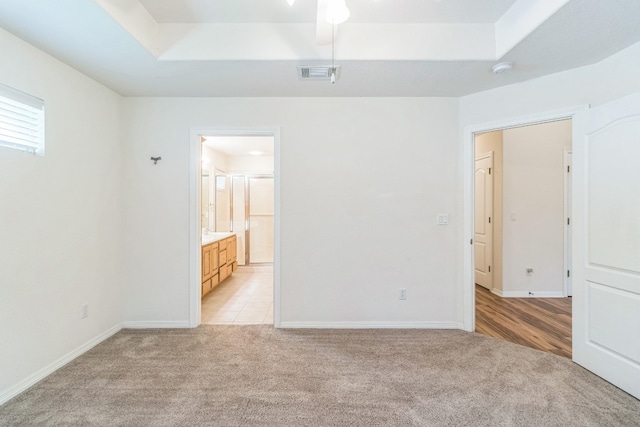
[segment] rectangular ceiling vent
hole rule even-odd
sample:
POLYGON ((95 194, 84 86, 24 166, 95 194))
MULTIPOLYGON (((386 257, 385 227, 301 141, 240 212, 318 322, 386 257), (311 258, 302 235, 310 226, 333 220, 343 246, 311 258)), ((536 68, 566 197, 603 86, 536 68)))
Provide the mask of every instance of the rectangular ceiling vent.
MULTIPOLYGON (((332 66, 298 66, 297 69, 298 78, 302 80, 331 81, 332 66)), ((340 66, 335 66, 335 70, 336 80, 339 76, 340 72, 340 66)))

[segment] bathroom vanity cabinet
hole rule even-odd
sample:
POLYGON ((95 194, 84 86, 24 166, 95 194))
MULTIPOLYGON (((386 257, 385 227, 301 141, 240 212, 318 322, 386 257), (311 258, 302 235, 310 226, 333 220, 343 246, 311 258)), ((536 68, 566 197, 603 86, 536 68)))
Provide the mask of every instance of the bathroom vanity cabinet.
POLYGON ((220 283, 230 276, 237 268, 237 235, 229 233, 215 233, 217 234, 203 236, 202 253, 202 296, 204 296, 220 283))

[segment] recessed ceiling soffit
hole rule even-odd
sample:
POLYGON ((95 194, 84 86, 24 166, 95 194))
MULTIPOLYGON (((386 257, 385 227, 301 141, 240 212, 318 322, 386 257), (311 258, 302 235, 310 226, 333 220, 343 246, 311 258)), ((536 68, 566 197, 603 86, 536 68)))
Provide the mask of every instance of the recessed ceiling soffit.
MULTIPOLYGON (((155 16, 138 0, 95 0, 98 4, 136 40, 159 61, 198 61, 325 60, 331 53, 331 26, 318 16, 314 23, 303 20, 285 22, 258 22, 254 20, 227 22, 168 22, 155 16)), ((448 61, 498 60, 524 39, 570 0, 517 0, 494 22, 407 22, 365 22, 358 20, 340 24, 336 34, 336 55, 343 60, 448 61)), ((317 0, 317 9, 326 7, 326 0, 317 0)), ((289 8, 286 0, 279 0, 278 7, 289 8)), ((359 0, 358 7, 365 7, 363 0, 359 0)), ((297 4, 316 0, 297 0, 297 4)))

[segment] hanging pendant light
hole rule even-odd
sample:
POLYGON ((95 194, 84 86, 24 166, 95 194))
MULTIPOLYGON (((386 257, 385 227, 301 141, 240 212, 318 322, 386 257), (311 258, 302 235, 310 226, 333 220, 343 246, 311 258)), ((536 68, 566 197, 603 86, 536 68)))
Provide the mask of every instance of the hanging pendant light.
MULTIPOLYGON (((350 12, 345 3, 345 0, 318 0, 318 18, 325 14, 326 21, 331 25, 331 66, 298 66, 298 77, 302 80, 330 80, 331 84, 335 84, 340 75, 340 66, 335 64, 336 50, 336 33, 337 25, 346 21, 350 17, 350 12)), ((317 23, 321 26, 320 22, 317 23)))
POLYGON ((350 11, 346 6, 345 0, 327 0, 327 12, 326 19, 328 23, 333 24, 339 24, 344 22, 348 19, 350 15, 350 11))
POLYGON ((332 24, 332 55, 331 72, 331 76, 330 76, 332 85, 333 83, 334 85, 336 81, 336 77, 335 56, 335 25, 337 24, 332 24))

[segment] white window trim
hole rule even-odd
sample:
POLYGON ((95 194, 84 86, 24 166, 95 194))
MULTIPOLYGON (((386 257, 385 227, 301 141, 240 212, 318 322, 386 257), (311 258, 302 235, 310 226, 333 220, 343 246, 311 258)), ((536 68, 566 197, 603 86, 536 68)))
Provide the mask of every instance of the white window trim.
POLYGON ((11 148, 31 153, 36 155, 43 156, 45 138, 44 101, 38 98, 0 83, 0 147, 11 148))

